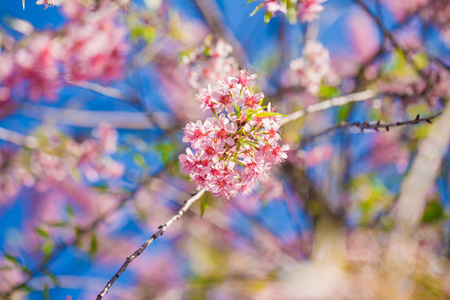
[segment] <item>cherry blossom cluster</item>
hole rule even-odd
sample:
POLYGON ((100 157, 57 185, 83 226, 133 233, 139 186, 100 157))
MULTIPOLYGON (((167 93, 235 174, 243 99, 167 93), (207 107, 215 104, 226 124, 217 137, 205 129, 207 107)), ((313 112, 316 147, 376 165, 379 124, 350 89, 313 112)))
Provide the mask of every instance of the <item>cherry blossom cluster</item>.
MULTIPOLYGON (((304 22, 311 22, 319 18, 320 13, 324 10, 322 3, 328 0, 299 0, 296 10, 296 16, 299 21, 304 22)), ((281 3, 277 0, 265 0, 255 8, 251 15, 255 14, 257 11, 263 7, 266 9, 266 23, 271 19, 276 12, 280 12, 284 14, 288 14, 288 10, 286 7, 286 1, 281 1, 281 3)))
POLYGON ((66 3, 64 10, 69 20, 67 24, 58 32, 48 31, 33 34, 22 41, 17 50, 0 53, 0 98, 5 101, 15 96, 27 97, 31 100, 36 100, 41 98, 54 99, 64 80, 75 81, 98 80, 105 82, 122 77, 128 47, 125 40, 126 32, 125 28, 115 25, 114 20, 116 13, 111 7, 101 6, 95 14, 88 14, 89 9, 76 1, 66 3))
POLYGON ((303 50, 302 57, 291 61, 289 70, 282 76, 282 83, 285 88, 296 87, 301 87, 305 89, 310 93, 316 95, 318 94, 322 82, 332 83, 336 81, 337 77, 330 64, 330 59, 328 50, 323 47, 323 45, 316 41, 308 40, 303 50))
POLYGON ((188 68, 188 81, 191 86, 196 89, 216 82, 222 78, 238 73, 238 65, 234 57, 230 55, 233 50, 232 46, 221 40, 219 40, 215 43, 211 43, 210 41, 206 41, 204 45, 200 47, 188 56, 183 57, 184 61, 188 68))
POLYGON ((211 110, 215 116, 208 118, 204 121, 190 122, 185 126, 183 141, 190 144, 190 148, 186 148, 186 153, 179 156, 182 168, 196 184, 198 189, 205 189, 218 196, 228 199, 235 196, 241 192, 245 194, 249 193, 254 184, 270 170, 272 166, 281 162, 287 158, 286 152, 290 146, 279 144, 280 136, 279 132, 280 126, 277 122, 283 115, 275 113, 269 102, 268 106, 261 106, 264 97, 264 93, 255 93, 252 89, 257 76, 241 70, 238 77, 229 77, 225 80, 220 80, 215 88, 211 87, 200 89, 197 98, 200 103, 200 109, 204 111, 211 110))
POLYGON ((114 160, 109 154, 115 153, 118 136, 117 131, 103 124, 93 131, 93 137, 78 143, 54 129, 46 128, 38 133, 36 138, 37 144, 35 149, 22 148, 17 154, 4 151, 0 153, 0 203, 12 198, 18 191, 21 185, 30 187, 34 186, 39 189, 46 189, 51 185, 56 185, 69 179, 78 179, 82 173, 88 181, 95 182, 101 178, 105 179, 114 178, 122 175, 124 169, 123 165, 114 160))
POLYGON ((418 11, 420 11, 421 17, 436 24, 441 31, 441 36, 444 42, 450 47, 450 25, 448 20, 450 19, 450 7, 447 0, 412 0, 408 1, 396 0, 383 0, 388 7, 398 19, 403 20, 418 11))
POLYGON ((45 4, 43 5, 45 5, 45 9, 47 9, 50 5, 50 7, 54 6, 58 6, 62 3, 58 0, 37 0, 36 4, 39 5, 45 4))

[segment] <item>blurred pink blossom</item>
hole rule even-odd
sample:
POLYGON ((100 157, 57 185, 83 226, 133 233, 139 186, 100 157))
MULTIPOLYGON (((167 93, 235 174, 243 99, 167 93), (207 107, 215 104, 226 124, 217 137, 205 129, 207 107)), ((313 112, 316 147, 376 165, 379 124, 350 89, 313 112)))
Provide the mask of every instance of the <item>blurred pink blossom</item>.
POLYGON ((326 0, 300 0, 298 5, 297 12, 298 19, 302 22, 310 22, 314 20, 319 18, 319 14, 321 13, 324 8, 321 3, 328 1, 326 0))

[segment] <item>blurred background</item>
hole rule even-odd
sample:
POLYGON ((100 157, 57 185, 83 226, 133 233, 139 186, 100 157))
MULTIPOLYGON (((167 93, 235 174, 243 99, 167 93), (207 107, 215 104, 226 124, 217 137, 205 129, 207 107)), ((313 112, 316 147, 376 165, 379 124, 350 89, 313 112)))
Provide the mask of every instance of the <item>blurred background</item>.
POLYGON ((104 298, 111 299, 445 299, 450 297, 449 240, 448 223, 450 174, 448 148, 450 121, 445 105, 450 93, 450 7, 446 0, 396 0, 260 1, 228 0, 66 1, 57 3, 51 0, 29 1, 0 1, 0 299, 94 299, 128 256, 179 210, 182 204, 197 190, 179 166, 178 156, 188 147, 182 140, 184 125, 209 116, 198 108, 196 92, 245 68, 258 76, 256 87, 279 112, 287 115, 311 106, 319 109, 282 126, 282 140, 290 146, 287 160, 263 179, 250 195, 240 195, 228 201, 207 194, 127 268, 104 298), (310 4, 320 8, 306 23, 303 17, 310 4), (348 95, 363 95, 358 101, 348 95), (270 4, 282 7, 274 12, 270 4))

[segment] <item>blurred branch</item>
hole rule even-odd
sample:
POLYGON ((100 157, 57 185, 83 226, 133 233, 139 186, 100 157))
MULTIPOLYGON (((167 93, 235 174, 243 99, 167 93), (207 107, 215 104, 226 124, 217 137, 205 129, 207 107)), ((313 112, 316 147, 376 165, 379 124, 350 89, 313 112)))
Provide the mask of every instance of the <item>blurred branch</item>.
POLYGON ((339 124, 326 129, 314 135, 307 137, 303 139, 301 144, 307 143, 315 139, 320 136, 321 136, 338 129, 345 128, 355 127, 359 128, 363 133, 365 129, 371 129, 377 131, 382 128, 388 131, 392 127, 399 127, 407 125, 414 125, 426 122, 432 124, 431 120, 441 115, 443 113, 442 111, 430 117, 420 118, 420 115, 417 115, 415 119, 406 121, 400 122, 381 124, 380 121, 370 123, 366 121, 362 123, 360 122, 346 122, 344 121, 339 124))
POLYGON ((149 239, 137 250, 133 254, 126 258, 125 262, 123 264, 113 277, 108 282, 102 291, 98 294, 96 299, 99 300, 103 298, 106 295, 113 284, 126 269, 130 263, 140 255, 155 239, 164 234, 164 233, 172 224, 183 216, 190 207, 193 204, 200 199, 205 192, 205 189, 199 191, 194 195, 190 199, 186 200, 184 205, 178 212, 178 213, 165 223, 159 226, 159 230, 152 235, 150 239, 149 239))
MULTIPOLYGON (((402 48, 400 44, 394 35, 383 25, 382 21, 373 14, 367 6, 362 0, 353 0, 358 3, 361 8, 375 21, 385 37, 390 40, 394 47, 403 52, 409 65, 414 68, 415 71, 427 82, 428 77, 417 65, 415 61, 410 52, 402 48)), ((432 59, 446 69, 450 71, 450 67, 445 64, 440 60, 436 58, 432 59)))
POLYGON ((196 5, 203 16, 208 26, 213 34, 228 42, 233 48, 232 54, 236 59, 241 67, 243 67, 247 65, 245 52, 240 43, 228 29, 227 31, 224 25, 223 16, 215 1, 207 0, 192 0, 196 5))
POLYGON ((37 140, 35 137, 31 136, 26 136, 16 132, 3 128, 0 127, 0 140, 3 140, 17 145, 24 146, 30 148, 36 148, 37 146, 37 140))
POLYGON ((79 244, 86 235, 91 233, 96 230, 99 225, 108 217, 115 212, 127 202, 132 199, 133 199, 134 195, 132 195, 123 199, 115 206, 111 209, 97 217, 91 224, 83 228, 78 228, 77 235, 73 239, 66 242, 60 243, 56 245, 52 252, 48 255, 43 260, 38 266, 35 271, 27 273, 27 278, 22 282, 17 284, 10 288, 8 292, 0 295, 0 299, 7 299, 11 297, 15 292, 21 289, 26 287, 32 281, 35 276, 44 272, 52 261, 61 254, 63 250, 79 244))
POLYGON ((126 101, 130 101, 130 97, 123 93, 119 90, 111 87, 102 86, 91 82, 87 82, 81 81, 82 82, 67 81, 69 84, 99 93, 100 94, 113 98, 126 101))
POLYGON ((154 129, 156 124, 152 123, 154 119, 158 119, 158 124, 161 123, 165 124, 170 122, 169 116, 163 113, 153 113, 151 120, 146 113, 140 112, 110 111, 98 111, 82 110, 66 108, 56 108, 42 105, 28 104, 23 104, 19 113, 22 115, 27 117, 56 123, 66 125, 82 127, 96 127, 100 125, 100 123, 105 122, 114 128, 131 129, 154 129))
POLYGON ((397 207, 394 222, 394 229, 390 238, 390 243, 387 255, 386 268, 391 268, 395 271, 389 280, 396 289, 397 294, 392 297, 396 299, 404 299, 408 298, 407 294, 414 287, 408 282, 411 277, 411 273, 417 266, 417 259, 419 242, 415 235, 427 202, 427 194, 435 179, 441 166, 441 161, 448 149, 450 141, 450 106, 446 106, 442 116, 435 124, 430 131, 428 137, 421 142, 418 148, 418 153, 402 185, 399 198, 397 202, 397 207))
POLYGON ((287 116, 280 121, 280 125, 284 125, 289 122, 299 119, 310 113, 326 110, 332 107, 346 105, 344 104, 372 99, 377 93, 373 90, 366 90, 366 91, 354 93, 339 97, 330 99, 316 104, 310 105, 303 109, 295 112, 287 116))

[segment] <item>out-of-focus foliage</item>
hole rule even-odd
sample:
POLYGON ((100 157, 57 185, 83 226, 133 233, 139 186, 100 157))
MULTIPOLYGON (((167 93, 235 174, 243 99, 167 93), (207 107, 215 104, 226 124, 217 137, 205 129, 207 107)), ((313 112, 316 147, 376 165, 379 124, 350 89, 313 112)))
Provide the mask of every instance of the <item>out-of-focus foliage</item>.
MULTIPOLYGON (((6 2, 0 4, 0 282, 0 299, 93 299, 126 259, 199 188, 183 170, 178 157, 187 150, 182 136, 196 136, 192 124, 208 118, 222 125, 229 121, 240 125, 232 132, 246 160, 273 157, 272 149, 262 149, 270 130, 290 147, 282 164, 257 175, 266 175, 252 188, 227 200, 206 193, 195 205, 127 268, 104 298, 113 299, 445 299, 450 297, 449 239, 448 226, 450 162, 448 153, 442 156, 430 139, 437 135, 446 140, 441 116, 431 117, 444 109, 450 95, 450 7, 445 0, 391 1, 292 0, 224 1, 191 0, 167 1, 64 1, 39 0, 36 4, 6 2), (425 197, 410 200, 418 205, 405 213, 402 187, 416 159, 424 156, 435 163, 425 167, 434 174, 425 197), (240 109, 218 96, 249 99, 253 106, 250 114, 258 125, 246 133, 240 109), (272 109, 285 116, 303 110, 305 114, 276 128, 263 119, 279 119, 272 109), (234 90, 234 79, 251 72, 252 90, 234 90), (230 120, 214 115, 216 108, 226 107, 230 120), (403 214, 417 216, 417 223, 404 221, 403 214), (372 96, 357 100, 354 95, 367 91, 372 96), (267 112, 256 111, 270 103, 267 112), (219 80, 222 93, 214 89, 219 80)), ((203 135, 220 155, 201 160, 204 165, 196 165, 197 183, 204 179, 206 166, 227 159, 232 164, 242 164, 241 157, 231 157, 233 141, 221 144, 214 128, 203 135)))

